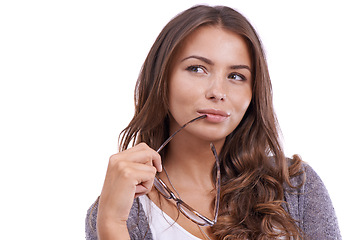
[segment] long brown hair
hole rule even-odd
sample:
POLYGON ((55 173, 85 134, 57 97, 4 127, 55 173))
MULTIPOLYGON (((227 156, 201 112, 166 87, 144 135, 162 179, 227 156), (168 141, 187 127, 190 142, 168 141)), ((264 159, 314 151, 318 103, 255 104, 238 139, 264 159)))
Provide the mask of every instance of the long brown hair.
POLYGON ((170 71, 171 61, 182 41, 197 28, 206 25, 215 25, 239 34, 247 43, 251 56, 253 67, 252 100, 239 126, 228 136, 220 153, 222 177, 220 203, 220 210, 218 221, 212 228, 213 235, 220 239, 270 239, 284 236, 302 240, 302 234, 293 219, 284 209, 284 183, 291 187, 290 178, 302 173, 301 168, 301 160, 296 156, 288 162, 285 157, 279 139, 278 123, 273 109, 271 84, 264 52, 259 38, 255 30, 245 17, 233 9, 222 6, 213 7, 200 5, 191 8, 178 15, 167 24, 158 36, 145 61, 138 79, 135 90, 135 114, 129 125, 122 132, 120 136, 120 150, 125 150, 131 144, 138 142, 144 142, 155 149, 169 136, 168 85, 168 75, 170 71))

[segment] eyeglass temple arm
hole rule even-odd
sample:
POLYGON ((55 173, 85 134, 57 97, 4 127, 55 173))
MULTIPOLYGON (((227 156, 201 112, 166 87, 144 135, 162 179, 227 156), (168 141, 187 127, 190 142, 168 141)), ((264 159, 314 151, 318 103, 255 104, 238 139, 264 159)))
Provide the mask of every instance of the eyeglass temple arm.
POLYGON ((217 177, 216 182, 217 186, 217 195, 215 203, 215 217, 213 221, 215 223, 217 222, 219 207, 219 201, 220 189, 221 179, 220 168, 218 155, 213 143, 210 143, 211 149, 215 157, 216 161, 216 165, 217 177))
POLYGON ((171 140, 175 135, 189 124, 197 120, 202 119, 207 117, 207 115, 202 115, 198 117, 193 119, 186 123, 180 128, 169 137, 157 150, 156 152, 159 153, 171 140))

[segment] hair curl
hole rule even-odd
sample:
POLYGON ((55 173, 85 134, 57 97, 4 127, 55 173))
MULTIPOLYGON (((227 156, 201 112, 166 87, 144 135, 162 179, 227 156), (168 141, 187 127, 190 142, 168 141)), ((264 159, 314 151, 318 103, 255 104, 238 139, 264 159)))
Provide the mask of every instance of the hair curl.
POLYGON ((253 65, 252 100, 239 126, 228 136, 220 153, 222 181, 221 185, 220 208, 218 221, 211 229, 214 236, 218 239, 272 239, 280 237, 292 237, 296 239, 302 239, 302 234, 295 221, 284 208, 284 184, 288 184, 291 188, 290 178, 302 173, 301 166, 301 159, 296 155, 290 161, 285 158, 279 139, 278 123, 273 109, 272 96, 272 89, 267 64, 261 42, 255 30, 245 17, 233 9, 222 6, 213 7, 201 5, 186 10, 171 20, 162 30, 151 49, 144 63, 135 88, 135 114, 128 126, 123 130, 120 136, 120 150, 125 150, 132 143, 145 142, 151 147, 156 148, 169 136, 169 117, 167 92, 168 88, 167 78, 170 71, 171 61, 177 49, 187 36, 199 27, 207 25, 214 25, 239 34, 247 43, 253 65))

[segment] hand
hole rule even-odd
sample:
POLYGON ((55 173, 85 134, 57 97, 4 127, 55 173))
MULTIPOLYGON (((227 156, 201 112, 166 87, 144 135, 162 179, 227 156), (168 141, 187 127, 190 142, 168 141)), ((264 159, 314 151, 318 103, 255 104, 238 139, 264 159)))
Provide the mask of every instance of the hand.
POLYGON ((109 162, 105 180, 99 202, 99 206, 97 219, 98 223, 98 228, 109 225, 112 223, 121 226, 125 224, 128 218, 130 210, 132 206, 134 198, 148 193, 151 191, 156 173, 162 171, 161 157, 157 152, 144 143, 141 143, 133 147, 124 151, 111 156, 109 162))

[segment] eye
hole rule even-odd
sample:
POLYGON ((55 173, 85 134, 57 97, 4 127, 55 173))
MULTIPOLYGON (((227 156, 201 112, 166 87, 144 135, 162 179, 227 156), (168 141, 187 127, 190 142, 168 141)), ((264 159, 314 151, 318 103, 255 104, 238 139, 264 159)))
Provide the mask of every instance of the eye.
POLYGON ((236 81, 242 81, 246 80, 246 77, 244 75, 236 73, 232 73, 227 77, 230 79, 232 79, 236 81))
POLYGON ((198 73, 206 73, 206 71, 205 67, 198 65, 193 65, 188 67, 187 66, 186 70, 191 72, 198 73))

